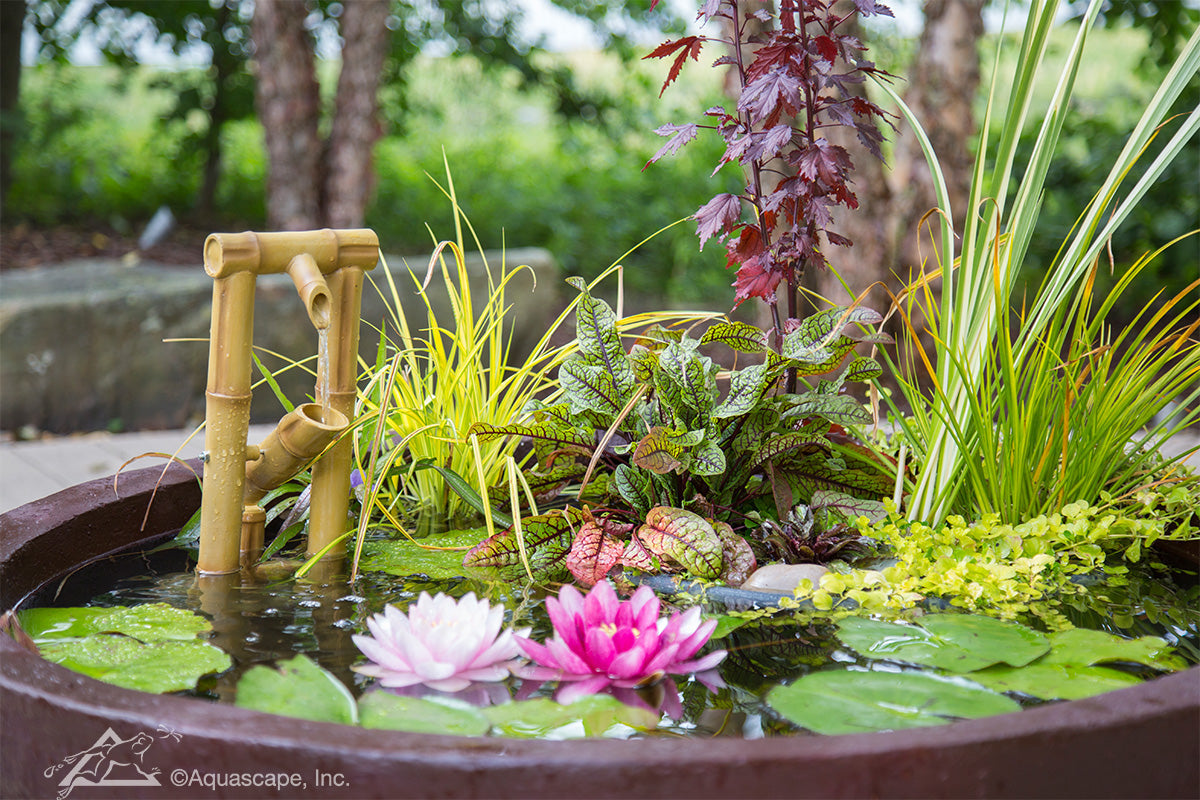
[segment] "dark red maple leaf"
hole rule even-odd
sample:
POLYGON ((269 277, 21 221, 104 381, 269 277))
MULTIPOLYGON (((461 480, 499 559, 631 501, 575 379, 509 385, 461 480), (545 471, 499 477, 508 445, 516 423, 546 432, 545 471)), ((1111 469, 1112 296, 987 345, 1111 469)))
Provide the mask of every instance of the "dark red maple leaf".
POLYGON ((770 269, 764 266, 764 255, 760 255, 750 259, 742 264, 737 273, 733 285, 735 289, 735 307, 751 297, 757 297, 769 302, 774 299, 775 291, 783 276, 782 272, 770 269))
POLYGON ((688 36, 680 39, 665 42, 643 58, 643 60, 651 58, 664 58, 678 50, 680 51, 673 62, 659 95, 661 97, 666 88, 678 77, 683 65, 689 56, 694 60, 697 60, 706 37, 688 36))

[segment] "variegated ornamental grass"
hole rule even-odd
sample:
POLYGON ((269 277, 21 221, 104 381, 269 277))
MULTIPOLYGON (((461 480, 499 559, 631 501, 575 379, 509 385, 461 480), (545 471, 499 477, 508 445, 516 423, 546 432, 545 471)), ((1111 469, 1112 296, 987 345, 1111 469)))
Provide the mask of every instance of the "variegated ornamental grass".
POLYGON ((901 384, 912 414, 899 420, 918 472, 907 507, 908 518, 936 525, 952 513, 972 515, 995 510, 1012 523, 1078 500, 1096 502, 1102 490, 1114 495, 1135 493, 1146 482, 1156 445, 1200 417, 1195 386, 1200 370, 1200 350, 1195 339, 1199 281, 1154 314, 1140 315, 1133 328, 1114 335, 1102 320, 1146 262, 1135 264, 1108 297, 1098 304, 1092 299, 1091 276, 1100 268, 1106 241, 1136 205, 1148 187, 1200 128, 1200 107, 1181 118, 1166 121, 1168 110, 1200 68, 1200 30, 1192 36, 1133 130, 1121 154, 1047 271, 1043 285, 1010 334, 1014 283, 1032 237, 1046 235, 1037 227, 1042 193, 1090 31, 1103 4, 1100 0, 1090 2, 1040 125, 1036 145, 1019 184, 1013 179, 1019 134, 1029 122, 1035 81, 1043 74, 1049 37, 1060 3, 1039 0, 1031 6, 1008 101, 997 98, 998 77, 986 106, 963 232, 957 237, 949 221, 955 218, 936 157, 917 120, 893 91, 884 84, 922 145, 937 186, 939 206, 933 219, 941 235, 936 267, 907 289, 897 307, 907 321, 918 308, 928 321, 937 352, 915 351, 933 383, 928 395, 914 378, 901 384), (1124 182, 1160 128, 1171 137, 1132 187, 1124 182), (1186 408, 1181 420, 1159 422, 1155 416, 1176 400, 1186 408), (1150 426, 1146 449, 1130 447, 1142 426, 1150 426), (929 287, 934 278, 942 278, 940 300, 929 287))

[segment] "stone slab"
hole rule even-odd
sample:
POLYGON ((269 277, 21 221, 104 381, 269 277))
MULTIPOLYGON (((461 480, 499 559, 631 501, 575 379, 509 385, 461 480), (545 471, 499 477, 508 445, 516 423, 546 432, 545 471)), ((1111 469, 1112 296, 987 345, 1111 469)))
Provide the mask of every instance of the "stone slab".
MULTIPOLYGON (((116 260, 89 260, 0 274, 0 429, 13 432, 24 427, 59 433, 106 430, 178 429, 198 424, 203 419, 212 286, 199 261, 192 269, 143 262, 132 265, 116 260)), ((269 370, 280 370, 290 360, 316 359, 317 337, 287 275, 266 275, 256 281, 254 342, 269 370)), ((510 249, 504 257, 509 265, 529 264, 533 275, 523 271, 510 282, 507 299, 512 306, 509 319, 519 322, 514 329, 513 356, 525 355, 561 310, 561 283, 553 256, 543 248, 510 249)), ((390 292, 381 267, 368 274, 382 290, 369 282, 364 289, 360 355, 374 361, 381 324, 391 329, 390 292)), ((426 309, 417 289, 429 256, 410 258, 392 256, 385 259, 393 276, 398 298, 415 332, 427 327, 426 309)), ((290 369, 278 377, 284 393, 294 404, 313 394, 314 375, 303 369, 290 369)), ((277 420, 283 410, 267 387, 256 390, 251 419, 257 422, 277 420)), ((448 295, 440 276, 435 276, 426 292, 443 326, 451 323, 448 295)), ((489 296, 482 258, 477 254, 466 259, 476 306, 489 296)), ((502 263, 500 253, 487 253, 493 271, 502 263)))

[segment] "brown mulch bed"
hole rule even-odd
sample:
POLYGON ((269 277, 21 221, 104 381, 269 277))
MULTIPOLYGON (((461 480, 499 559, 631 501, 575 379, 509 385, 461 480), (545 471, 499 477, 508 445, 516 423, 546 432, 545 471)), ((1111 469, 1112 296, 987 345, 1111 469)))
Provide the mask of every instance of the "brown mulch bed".
POLYGON ((161 241, 144 251, 139 251, 136 233, 120 233, 110 228, 93 227, 89 228, 67 227, 38 228, 23 224, 0 226, 0 271, 52 266, 72 260, 90 258, 134 258, 168 265, 197 266, 203 262, 202 249, 206 232, 177 226, 161 241))

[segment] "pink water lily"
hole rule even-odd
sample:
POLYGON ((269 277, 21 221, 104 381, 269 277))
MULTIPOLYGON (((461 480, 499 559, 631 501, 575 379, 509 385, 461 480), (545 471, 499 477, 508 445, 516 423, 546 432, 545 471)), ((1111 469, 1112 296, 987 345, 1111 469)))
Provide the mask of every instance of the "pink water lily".
MULTIPOLYGON (((397 688, 422 684, 439 691, 458 692, 476 682, 501 680, 508 676, 520 655, 512 629, 502 630, 504 605, 493 606, 469 593, 457 601, 441 592, 434 598, 423 592, 405 613, 390 605, 366 621, 370 636, 354 635, 353 641, 372 663, 355 666, 356 671, 378 679, 383 687, 397 688)), ((529 634, 529 628, 514 633, 529 634)))
POLYGON ((596 584, 584 598, 574 587, 564 586, 557 598, 547 598, 545 602, 555 635, 543 645, 518 634, 517 646, 537 664, 520 668, 517 674, 530 679, 564 681, 556 698, 563 703, 612 687, 626 689, 651 684, 669 674, 690 674, 712 669, 725 657, 725 650, 714 651, 698 659, 693 658, 710 637, 716 625, 715 620, 702 621, 700 609, 695 607, 667 618, 659 616, 660 600, 649 587, 640 587, 628 601, 620 601, 610 583, 604 580, 596 584))

